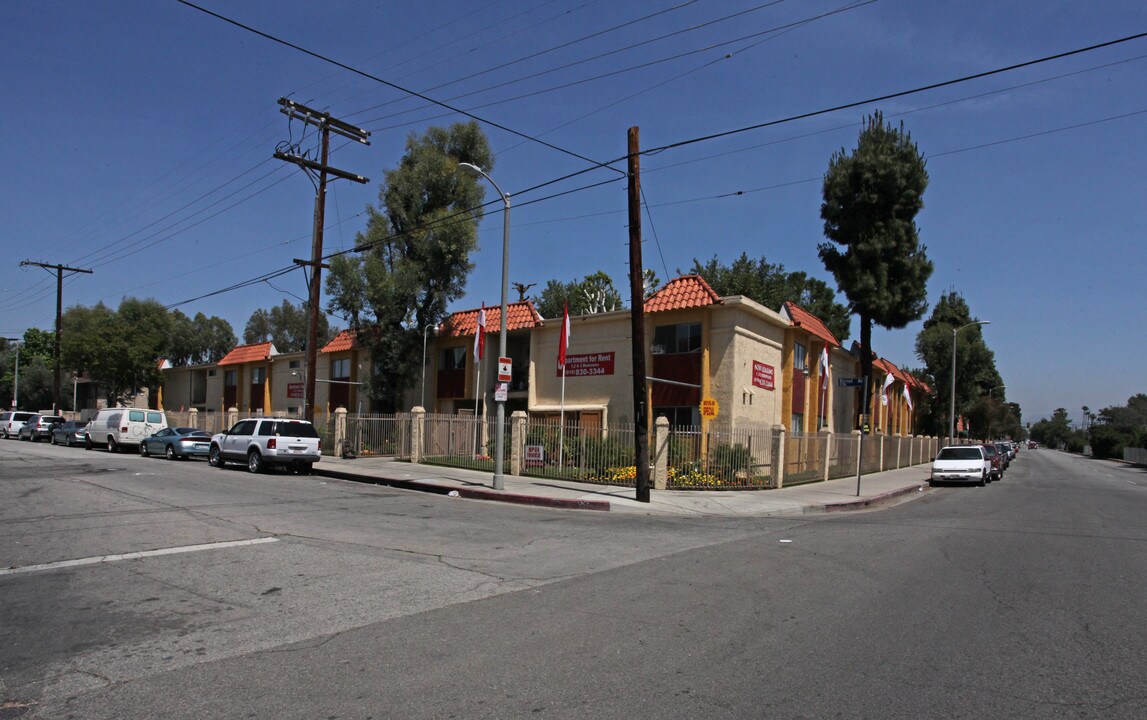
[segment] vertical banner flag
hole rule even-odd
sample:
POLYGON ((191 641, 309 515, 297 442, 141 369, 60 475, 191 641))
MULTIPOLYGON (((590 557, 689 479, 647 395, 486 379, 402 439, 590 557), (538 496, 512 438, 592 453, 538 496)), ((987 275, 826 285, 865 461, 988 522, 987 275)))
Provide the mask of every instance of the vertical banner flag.
POLYGON ((894 379, 890 372, 888 373, 884 382, 881 394, 881 399, 882 405, 888 405, 888 400, 887 389, 894 383, 894 379))
POLYGON ((559 340, 558 363, 559 368, 564 369, 570 336, 570 323, 568 307, 568 302, 564 305, 562 327, 559 340))
POLYGON ((826 342, 822 349, 821 358, 820 356, 821 373, 822 377, 827 377, 829 366, 829 357, 827 349, 828 346, 826 342))
POLYGON ((484 302, 477 317, 477 326, 474 347, 474 359, 476 362, 482 359, 484 355, 484 350, 486 327, 486 316, 484 302))
POLYGON ((903 389, 903 395, 910 411, 914 409, 912 401, 909 390, 908 384, 906 382, 903 389))

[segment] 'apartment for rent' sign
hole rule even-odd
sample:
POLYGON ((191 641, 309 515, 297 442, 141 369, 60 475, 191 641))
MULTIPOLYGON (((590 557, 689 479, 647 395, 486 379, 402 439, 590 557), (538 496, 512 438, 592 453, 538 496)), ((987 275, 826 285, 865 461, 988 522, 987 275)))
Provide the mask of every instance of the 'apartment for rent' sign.
MULTIPOLYGON (((565 377, 605 376, 614 374, 614 352, 606 352, 602 353, 594 353, 566 356, 565 377)), ((559 366, 556 373, 558 377, 562 377, 562 370, 559 366)))
POLYGON ((775 381, 774 377, 775 371, 773 366, 754 361, 752 371, 752 383, 754 386, 769 390, 775 390, 775 381))

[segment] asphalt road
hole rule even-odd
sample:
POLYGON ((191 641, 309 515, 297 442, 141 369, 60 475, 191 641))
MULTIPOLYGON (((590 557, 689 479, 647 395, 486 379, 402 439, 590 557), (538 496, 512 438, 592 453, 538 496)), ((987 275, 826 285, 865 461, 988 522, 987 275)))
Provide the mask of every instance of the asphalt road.
POLYGON ((1022 452, 1002 483, 934 489, 915 501, 871 512, 797 518, 677 518, 508 506, 279 473, 254 476, 245 471, 0 440, 0 642, 0 718, 776 718, 1147 718, 1145 599, 1147 472, 1044 450, 1022 452))

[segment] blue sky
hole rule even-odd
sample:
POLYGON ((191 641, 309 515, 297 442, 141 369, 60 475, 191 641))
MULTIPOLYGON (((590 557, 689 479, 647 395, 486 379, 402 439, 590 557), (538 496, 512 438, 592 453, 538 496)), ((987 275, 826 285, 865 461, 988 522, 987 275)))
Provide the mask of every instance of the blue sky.
MULTIPOLYGON (((1147 6, 1140 0, 962 3, 915 0, 768 2, 761 0, 583 0, 399 3, 202 0, 214 12, 481 117, 498 159, 491 174, 512 198, 510 281, 542 285, 605 270, 625 289, 627 266, 626 192, 624 181, 578 190, 621 174, 602 168, 534 192, 520 191, 582 169, 625 155, 627 127, 639 126, 643 150, 783 119, 1033 60, 1147 31, 1147 6), (490 124, 546 141, 560 151, 490 124)), ((169 305, 227 288, 309 255, 313 189, 300 170, 270 157, 278 142, 300 138, 275 101, 285 95, 372 131, 371 146, 337 146, 331 164, 372 178, 366 187, 340 180, 329 186, 325 250, 351 248, 385 170, 398 163, 407 134, 462 117, 171 0, 120 0, 109 2, 0 3, 0 44, 6 149, 0 191, 5 240, 0 247, 0 336, 54 325, 55 275, 21 260, 93 269, 65 280, 64 304, 118 304, 124 296, 150 297, 169 305)), ((1081 405, 1102 409, 1147 389, 1147 333, 1143 333, 1147 143, 1147 37, 969 82, 682 146, 643 157, 645 263, 664 280, 713 255, 728 263, 744 252, 833 282, 818 259, 820 179, 834 150, 854 147, 862 118, 874 109, 905 125, 927 159, 931 180, 917 224, 936 270, 929 283, 930 303, 950 289, 961 293, 984 328, 1011 401, 1033 422, 1063 405, 1078 422, 1081 405)), ((271 281, 183 304, 181 311, 225 317, 240 336, 250 312, 306 296, 301 271, 271 281)), ((499 302, 502 216, 494 205, 483 224, 466 295, 452 310, 499 302)), ((917 324, 873 333, 876 352, 903 367, 914 367, 917 324)))

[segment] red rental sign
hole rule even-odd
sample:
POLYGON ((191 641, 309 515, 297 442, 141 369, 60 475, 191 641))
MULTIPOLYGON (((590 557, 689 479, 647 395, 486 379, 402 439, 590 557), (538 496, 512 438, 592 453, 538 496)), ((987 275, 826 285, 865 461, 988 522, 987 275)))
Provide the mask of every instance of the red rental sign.
MULTIPOLYGON (((575 355, 570 354, 566 355, 565 376, 570 377, 605 376, 614 374, 614 352, 606 352, 575 355)), ((559 366, 556 371, 556 377, 562 377, 562 370, 559 366)))
POLYGON ((302 399, 304 394, 304 383, 288 383, 287 388, 287 394, 288 398, 295 398, 302 399))
POLYGON ((756 361, 754 361, 752 371, 752 383, 754 386, 769 390, 775 390, 775 370, 773 366, 756 361))

